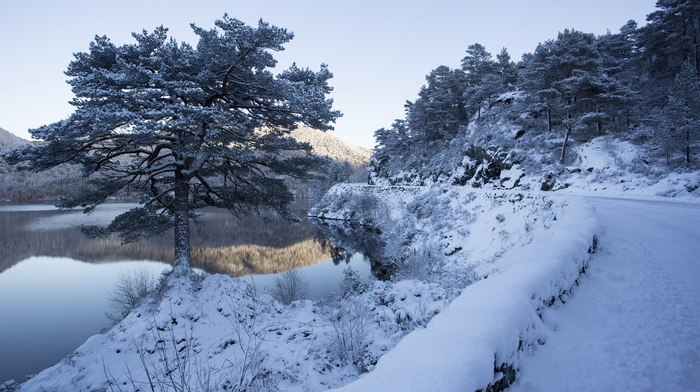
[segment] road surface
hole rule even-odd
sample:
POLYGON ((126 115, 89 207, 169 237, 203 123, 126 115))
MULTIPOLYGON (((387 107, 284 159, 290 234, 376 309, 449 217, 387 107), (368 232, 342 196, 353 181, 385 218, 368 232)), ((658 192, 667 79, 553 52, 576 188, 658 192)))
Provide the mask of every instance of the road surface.
POLYGON ((590 197, 602 229, 598 251, 591 260, 588 272, 568 303, 546 311, 542 320, 551 328, 546 343, 524 359, 518 378, 508 392, 589 391, 675 391, 700 391, 700 205, 590 197))

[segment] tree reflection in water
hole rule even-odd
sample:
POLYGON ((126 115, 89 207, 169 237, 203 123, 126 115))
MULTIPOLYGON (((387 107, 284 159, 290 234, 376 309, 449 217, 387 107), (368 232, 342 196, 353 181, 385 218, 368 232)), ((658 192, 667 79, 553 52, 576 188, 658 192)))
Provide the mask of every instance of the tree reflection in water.
MULTIPOLYGON (((234 216, 225 211, 211 209, 203 211, 192 226, 193 265, 211 273, 223 273, 235 276, 275 273, 310 265, 339 256, 344 251, 317 233, 316 227, 305 218, 300 222, 293 222, 282 219, 273 211, 262 211, 258 214, 234 216)), ((77 222, 87 218, 79 211, 59 211, 48 208, 40 209, 19 207, 15 209, 5 209, 0 212, 0 272, 32 256, 66 257, 94 263, 135 260, 150 260, 172 263, 172 232, 161 237, 148 239, 129 244, 122 244, 118 238, 90 239, 80 233, 77 222), (51 222, 71 222, 71 224, 42 224, 51 222)), ((131 207, 115 203, 104 207, 124 210, 131 207)), ((298 215, 304 217, 306 209, 300 206, 298 215)), ((105 219, 105 225, 111 219, 105 219)))
POLYGON ((336 251, 333 255, 333 259, 336 264, 351 257, 353 253, 362 253, 370 262, 372 275, 379 279, 384 280, 389 279, 395 270, 397 261, 390 258, 385 254, 385 245, 381 238, 381 233, 374 229, 354 223, 340 221, 317 219, 310 220, 317 228, 322 237, 328 238, 331 242, 343 248, 336 249, 336 251))

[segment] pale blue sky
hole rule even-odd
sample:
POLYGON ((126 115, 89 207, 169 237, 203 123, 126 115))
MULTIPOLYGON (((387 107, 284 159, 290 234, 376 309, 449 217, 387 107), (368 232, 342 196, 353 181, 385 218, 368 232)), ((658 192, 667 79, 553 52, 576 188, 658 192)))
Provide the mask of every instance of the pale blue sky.
POLYGON ((335 106, 345 114, 336 124, 335 135, 354 144, 373 148, 373 132, 380 127, 390 126, 393 119, 403 117, 403 104, 408 99, 413 100, 429 72, 440 65, 458 67, 467 47, 475 42, 482 43, 494 56, 505 46, 515 61, 524 53, 532 52, 538 43, 556 37, 557 32, 570 28, 602 35, 608 30, 615 32, 631 18, 644 25, 646 15, 654 11, 656 0, 461 0, 404 1, 358 0, 340 2, 328 0, 227 0, 125 0, 111 1, 89 0, 0 0, 0 127, 29 139, 28 129, 63 119, 73 111, 67 103, 73 96, 63 74, 74 52, 86 51, 94 35, 108 35, 117 45, 133 41, 129 33, 164 25, 178 41, 196 42, 188 24, 192 22, 209 29, 224 13, 254 25, 261 19, 294 32, 296 38, 287 45, 287 51, 275 55, 284 69, 292 62, 315 69, 322 63, 327 63, 335 76, 331 81, 335 106))

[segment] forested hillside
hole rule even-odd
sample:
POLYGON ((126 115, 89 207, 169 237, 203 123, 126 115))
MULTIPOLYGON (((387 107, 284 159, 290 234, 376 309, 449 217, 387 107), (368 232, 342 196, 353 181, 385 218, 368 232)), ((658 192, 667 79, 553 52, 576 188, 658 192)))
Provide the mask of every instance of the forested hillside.
MULTIPOLYGON (((335 183, 348 181, 355 182, 367 181, 367 168, 371 154, 371 150, 347 144, 331 134, 306 127, 301 127, 293 132, 292 136, 297 140, 311 145, 314 153, 321 156, 329 157, 331 161, 325 172, 326 176, 309 183, 301 183, 293 182, 290 186, 297 196, 304 196, 319 197, 335 183)), ((78 168, 68 165, 64 165, 42 173, 20 172, 15 172, 0 156, 0 201, 12 201, 16 202, 33 201, 53 201, 62 199, 80 187, 88 186, 85 180, 81 177, 78 168)), ((5 130, 0 127, 0 154, 7 151, 29 142, 5 130)))
POLYGON ((84 189, 85 183, 79 176, 78 170, 74 167, 66 165, 41 173, 17 172, 2 159, 2 153, 30 142, 12 134, 4 129, 0 128, 0 201, 11 201, 15 202, 49 200, 57 200, 69 193, 84 189))
POLYGON ((0 151, 8 150, 19 146, 27 142, 25 140, 13 134, 2 128, 0 128, 0 151))
MULTIPOLYGON (((468 46, 459 69, 440 65, 428 75, 417 100, 405 104, 405 118, 396 120, 392 126, 375 131, 377 147, 372 164, 370 181, 374 183, 421 184, 436 182, 495 187, 536 187, 546 190, 567 187, 576 175, 589 183, 625 172, 656 181, 672 172, 689 172, 699 168, 700 110, 700 3, 693 0, 661 0, 642 28, 632 19, 616 32, 599 36, 572 29, 563 30, 554 38, 542 43, 516 63, 504 47, 495 57, 483 46, 477 43, 468 46)), ((687 191, 694 192, 697 186, 690 184, 687 191)))

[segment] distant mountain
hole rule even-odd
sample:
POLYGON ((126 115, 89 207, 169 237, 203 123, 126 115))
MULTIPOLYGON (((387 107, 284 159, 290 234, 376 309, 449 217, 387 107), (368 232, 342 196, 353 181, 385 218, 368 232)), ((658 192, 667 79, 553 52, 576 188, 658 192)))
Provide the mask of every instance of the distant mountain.
MULTIPOLYGON (((15 148, 21 145, 29 143, 29 141, 21 138, 2 128, 0 128, 0 154, 4 152, 15 148)), ((0 158, 0 174, 9 172, 10 168, 4 160, 0 158)))
POLYGON ((30 142, 26 140, 21 138, 2 128, 0 128, 0 152, 6 151, 17 147, 21 145, 29 143, 30 142))
POLYGON ((372 154, 372 150, 347 143, 333 135, 332 132, 325 132, 307 127, 300 127, 292 132, 292 137, 301 142, 309 143, 313 148, 315 154, 329 157, 335 161, 342 162, 346 162, 354 166, 368 166, 372 154))
MULTIPOLYGON (((313 184, 303 183, 292 185, 295 194, 302 196, 307 196, 316 194, 321 195, 336 182, 348 181, 353 182, 364 182, 367 178, 367 169, 372 153, 370 149, 354 146, 343 141, 331 134, 306 127, 301 127, 292 133, 292 137, 311 145, 314 153, 331 158, 335 163, 324 171, 328 178, 317 181, 313 184)), ((70 166, 62 166, 46 172, 37 173, 23 172, 14 174, 9 166, 0 158, 0 200, 15 201, 58 200, 63 198, 75 190, 77 182, 83 184, 84 178, 76 182, 79 173, 78 167, 70 166)), ((0 153, 31 142, 0 128, 0 153)))

